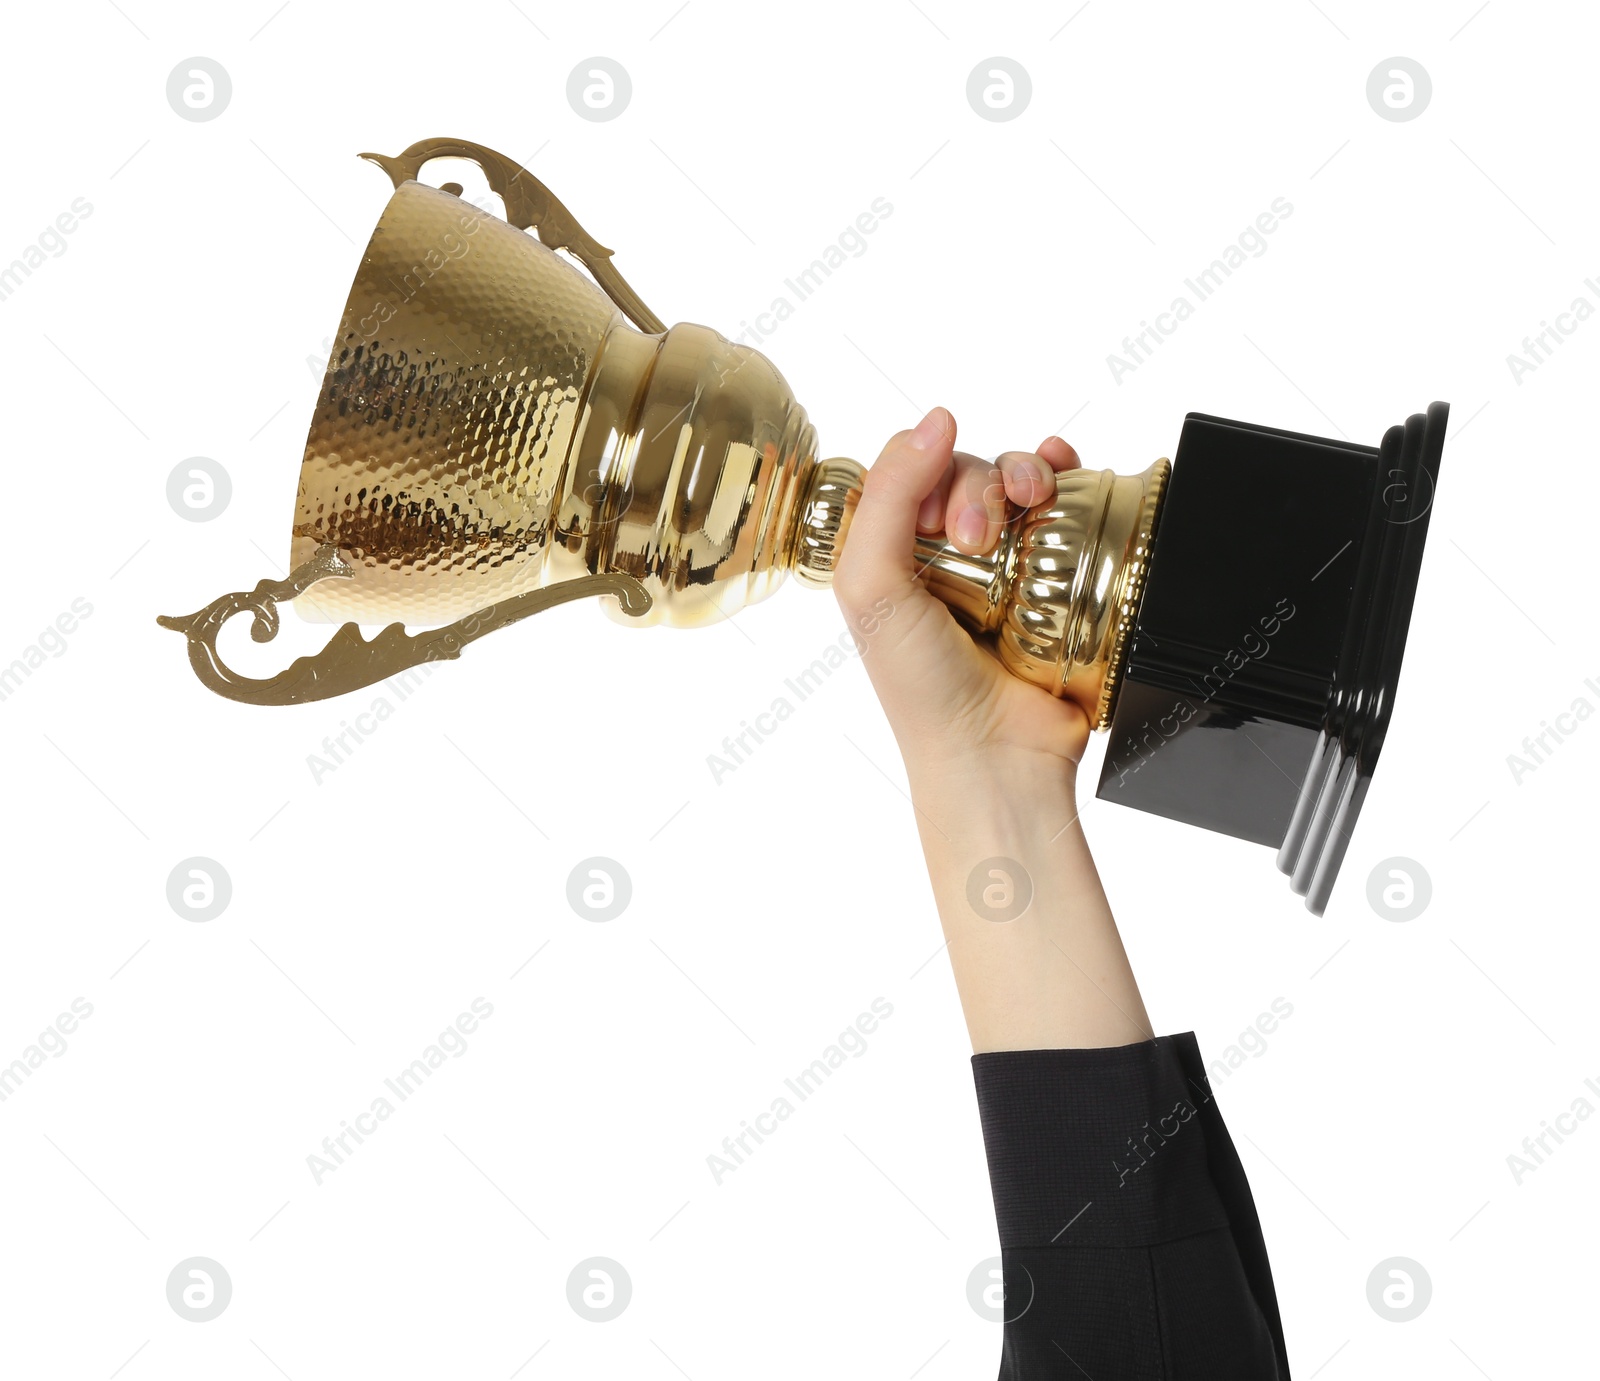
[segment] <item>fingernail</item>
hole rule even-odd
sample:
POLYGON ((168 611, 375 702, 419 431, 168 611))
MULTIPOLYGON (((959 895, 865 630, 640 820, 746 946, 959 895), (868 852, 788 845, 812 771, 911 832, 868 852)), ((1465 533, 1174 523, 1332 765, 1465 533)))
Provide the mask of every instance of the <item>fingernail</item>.
POLYGON ((942 495, 936 490, 924 498, 919 508, 916 521, 918 529, 931 532, 936 530, 939 526, 940 513, 943 505, 942 495))
POLYGON ((1022 463, 1019 468, 1030 480, 1033 486, 1034 502, 1040 502, 1052 492, 1051 475, 1044 464, 1037 460, 1031 460, 1022 463))
POLYGON ((942 408, 935 408, 927 413, 910 435, 909 444, 918 450, 929 450, 943 443, 947 436, 942 408))
POLYGON ((957 515, 953 536, 959 541, 970 546, 980 546, 986 541, 988 533, 988 518, 984 509, 970 504, 957 515))

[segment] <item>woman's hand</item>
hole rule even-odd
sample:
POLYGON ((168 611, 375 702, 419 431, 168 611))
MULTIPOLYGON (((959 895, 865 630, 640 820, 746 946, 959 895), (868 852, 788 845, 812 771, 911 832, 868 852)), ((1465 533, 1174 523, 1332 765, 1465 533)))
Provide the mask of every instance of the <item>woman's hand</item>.
POLYGON ((953 547, 971 556, 993 551, 1006 518, 1055 495, 1054 473, 1079 466, 1077 452, 1058 436, 1045 439, 1035 453, 1008 451, 992 463, 954 450, 957 423, 945 408, 935 408, 913 429, 893 436, 868 474, 834 582, 835 594, 853 628, 870 631, 865 662, 912 776, 966 771, 980 761, 991 768, 1013 763, 1039 763, 1070 784, 1087 742, 1088 722, 1079 707, 1012 676, 917 579, 913 551, 915 536, 944 533, 953 547))

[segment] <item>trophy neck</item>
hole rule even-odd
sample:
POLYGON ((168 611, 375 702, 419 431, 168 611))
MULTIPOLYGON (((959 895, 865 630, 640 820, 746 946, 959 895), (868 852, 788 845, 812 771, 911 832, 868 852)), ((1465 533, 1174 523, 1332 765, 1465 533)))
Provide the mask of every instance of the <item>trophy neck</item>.
POLYGON ((806 485, 799 509, 788 562, 798 582, 812 588, 825 588, 831 585, 865 477, 865 469, 857 462, 843 456, 817 461, 806 485))

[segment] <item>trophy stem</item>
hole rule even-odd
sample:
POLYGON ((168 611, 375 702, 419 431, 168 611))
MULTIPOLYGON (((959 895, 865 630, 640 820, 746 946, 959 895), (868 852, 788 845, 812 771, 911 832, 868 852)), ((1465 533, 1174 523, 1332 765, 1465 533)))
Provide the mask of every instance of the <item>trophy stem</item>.
MULTIPOLYGON (((1004 527, 995 549, 986 555, 967 555, 940 538, 918 537, 915 552, 918 574, 925 586, 977 634, 996 634, 996 651, 1008 671, 1080 706, 1097 730, 1110 723, 1122 661, 1143 593, 1158 516, 1171 465, 1163 458, 1137 476, 1077 469, 1056 475, 1056 496, 1014 516, 1004 527)), ((801 581, 817 588, 830 583, 860 490, 863 471, 853 460, 820 461, 800 510, 791 564, 801 581)))
POLYGON ((1056 495, 1008 522, 993 553, 968 557, 941 539, 918 539, 916 556, 928 588, 978 633, 995 633, 998 657, 1010 672, 1082 707, 1094 730, 1108 725, 1120 683, 1121 666, 1145 586, 1154 536, 1171 464, 1163 458, 1138 475, 1076 469, 1057 474, 1056 495))

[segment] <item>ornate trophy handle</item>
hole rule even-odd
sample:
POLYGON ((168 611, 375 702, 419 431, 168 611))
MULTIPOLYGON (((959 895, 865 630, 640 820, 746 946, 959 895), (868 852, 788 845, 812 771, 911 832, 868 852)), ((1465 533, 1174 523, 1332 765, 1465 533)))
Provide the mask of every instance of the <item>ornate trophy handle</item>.
POLYGON ((186 635, 190 662, 199 679, 214 692, 240 702, 257 705, 299 704, 334 697, 375 683, 425 662, 456 659, 467 644, 549 607, 598 594, 616 595, 623 612, 635 618, 648 611, 653 600, 645 588, 630 576, 613 573, 586 576, 527 593, 476 612, 443 627, 408 636, 400 622, 387 626, 369 643, 353 622, 342 625, 318 654, 297 658, 286 670, 264 679, 244 677, 227 666, 217 652, 216 641, 224 624, 237 613, 252 612, 251 637, 258 642, 271 641, 279 630, 278 603, 295 598, 324 578, 352 578, 354 569, 327 543, 283 581, 260 581, 252 592, 226 594, 190 616, 159 616, 158 624, 186 635))
POLYGON ((590 236, 566 207, 539 179, 508 157, 473 142, 443 137, 416 142, 396 157, 367 152, 359 155, 383 168, 397 189, 406 180, 415 180, 425 162, 442 157, 466 158, 480 165, 490 186, 504 201, 508 223, 522 230, 534 229, 540 241, 552 250, 566 248, 586 266, 606 294, 644 333, 661 334, 668 328, 653 314, 610 262, 613 252, 590 236))

